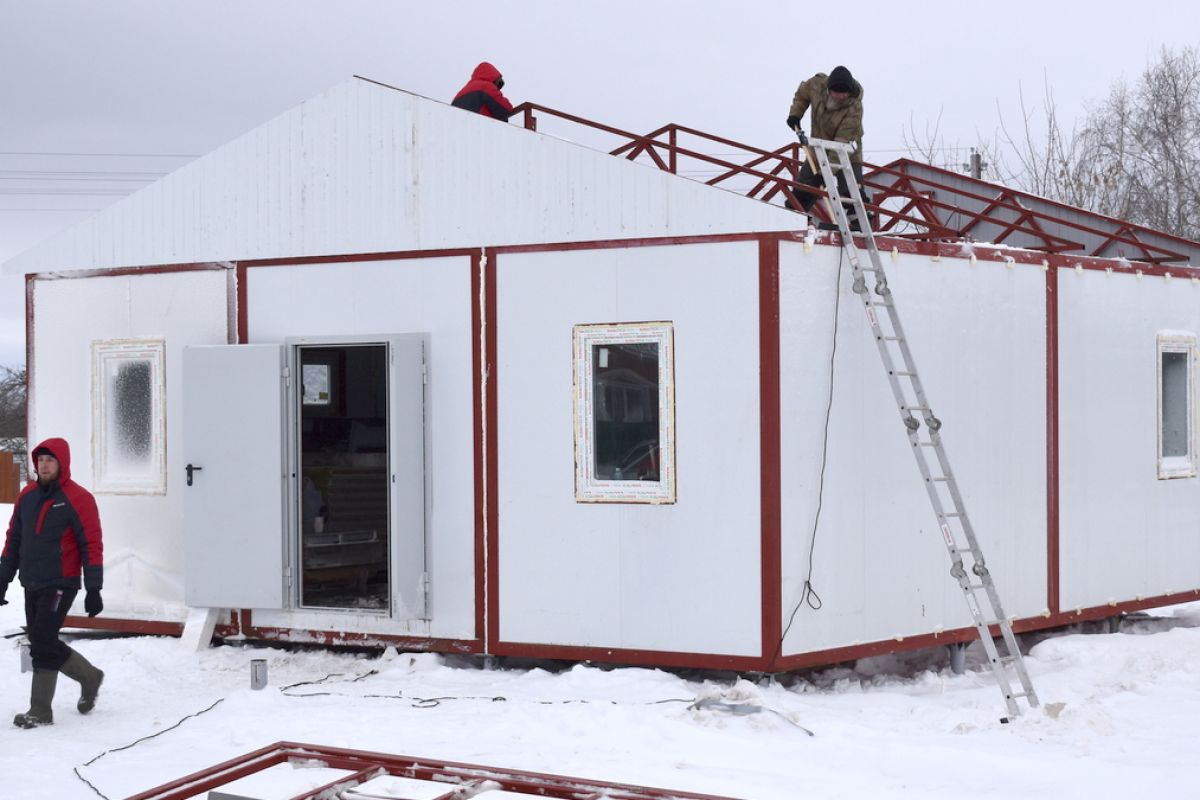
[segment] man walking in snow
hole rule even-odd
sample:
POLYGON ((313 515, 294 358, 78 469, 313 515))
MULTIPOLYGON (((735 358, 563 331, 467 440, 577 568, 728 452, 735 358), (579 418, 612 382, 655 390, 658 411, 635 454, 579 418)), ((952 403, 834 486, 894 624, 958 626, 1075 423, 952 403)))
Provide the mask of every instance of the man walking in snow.
POLYGON ((498 69, 488 62, 482 62, 474 69, 470 81, 457 93, 452 102, 453 106, 501 120, 506 122, 513 110, 512 104, 503 94, 501 90, 504 85, 504 80, 498 69))
MULTIPOLYGON (((800 121, 806 111, 810 111, 810 129, 812 138, 856 143, 856 149, 850 156, 853 173, 862 188, 863 88, 845 66, 837 66, 829 74, 819 73, 800 84, 795 93, 787 120, 788 127, 799 133, 800 121)), ((823 179, 806 161, 796 179, 801 184, 816 187, 825 185, 823 179)), ((796 192, 797 198, 806 213, 815 202, 818 196, 804 192, 796 192)), ((839 189, 843 197, 848 194, 845 177, 838 174, 839 189)), ((863 195, 865 201, 870 202, 864 188, 863 195)))
POLYGON ((0 561, 0 605, 4 604, 8 586, 18 573, 24 590, 27 631, 34 670, 29 711, 15 716, 13 724, 24 729, 53 723, 52 704, 60 671, 81 684, 81 693, 76 707, 81 714, 92 711, 105 674, 59 639, 59 632, 82 583, 86 591, 84 607, 88 616, 95 616, 103 610, 101 595, 103 580, 101 527, 94 496, 71 479, 69 446, 63 438, 50 438, 33 448, 32 459, 38 478, 26 485, 15 503, 0 561))

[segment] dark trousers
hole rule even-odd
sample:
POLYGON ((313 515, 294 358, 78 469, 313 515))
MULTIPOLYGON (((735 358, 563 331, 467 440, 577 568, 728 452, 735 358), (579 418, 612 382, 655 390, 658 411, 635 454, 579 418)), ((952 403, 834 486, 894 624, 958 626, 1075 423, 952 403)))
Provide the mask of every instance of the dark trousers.
POLYGON ((79 590, 75 589, 48 588, 35 590, 25 589, 26 629, 30 644, 30 653, 34 669, 59 670, 71 654, 70 648, 59 639, 59 633, 70 608, 79 590))
MULTIPOLYGON (((824 187, 824 179, 822 175, 813 171, 810 165, 805 160, 796 179, 797 183, 814 187, 824 187)), ((862 164, 852 162, 852 169, 863 198, 864 203, 870 203, 870 198, 863 184, 862 164)), ((808 212, 818 199, 817 195, 797 191, 795 193, 804 211, 808 212)), ((837 176, 839 194, 843 197, 847 197, 849 192, 844 173, 839 170, 837 176)))

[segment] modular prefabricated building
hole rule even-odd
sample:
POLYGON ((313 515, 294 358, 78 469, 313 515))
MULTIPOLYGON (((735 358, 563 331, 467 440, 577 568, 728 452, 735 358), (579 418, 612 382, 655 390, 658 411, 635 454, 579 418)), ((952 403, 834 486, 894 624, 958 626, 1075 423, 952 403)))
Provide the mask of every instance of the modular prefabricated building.
MULTIPOLYGON (((975 637, 835 234, 796 231, 792 212, 357 78, 308 101, 10 262, 27 274, 31 438, 62 435, 75 447, 73 474, 97 494, 106 540, 106 615, 75 624, 178 633, 192 606, 222 608, 222 635, 655 665, 772 671, 975 637)), ((882 239, 897 303, 985 553, 1017 631, 1200 597, 1195 391, 1200 292, 1193 269, 993 247, 882 239)))

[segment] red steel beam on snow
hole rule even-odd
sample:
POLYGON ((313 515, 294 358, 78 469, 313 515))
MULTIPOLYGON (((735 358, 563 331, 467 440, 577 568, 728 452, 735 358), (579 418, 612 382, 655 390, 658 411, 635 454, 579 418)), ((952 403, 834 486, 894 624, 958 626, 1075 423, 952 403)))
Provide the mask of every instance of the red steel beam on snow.
POLYGON ((465 786, 491 782, 506 791, 533 796, 580 800, 603 798, 609 800, 737 800, 730 797, 663 789, 455 762, 446 762, 360 750, 290 742, 279 742, 130 797, 126 800, 185 800, 273 766, 294 761, 347 771, 351 774, 297 796, 293 800, 339 797, 340 793, 381 775, 391 775, 433 782, 454 787, 445 797, 453 797, 465 786))

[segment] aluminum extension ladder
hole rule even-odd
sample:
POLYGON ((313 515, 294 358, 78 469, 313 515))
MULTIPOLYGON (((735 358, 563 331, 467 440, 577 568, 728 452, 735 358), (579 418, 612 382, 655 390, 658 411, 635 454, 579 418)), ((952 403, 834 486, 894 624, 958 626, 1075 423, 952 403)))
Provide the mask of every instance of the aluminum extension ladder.
POLYGON ((1021 714, 1019 699, 1024 698, 1031 709, 1039 703, 1010 624, 977 539, 943 445, 940 432, 942 423, 934 414, 927 399, 885 273, 864 202, 850 160, 855 144, 816 139, 806 140, 799 135, 824 179, 828 210, 841 235, 841 244, 853 271, 852 290, 860 296, 910 442, 952 564, 950 573, 958 582, 989 660, 989 665, 1004 696, 1009 716, 1001 719, 1005 723, 1021 714), (871 264, 863 267, 859 259, 859 249, 854 240, 846 205, 850 205, 871 264), (1000 629, 1007 652, 1002 657, 990 632, 992 625, 1000 629), (850 198, 841 198, 836 173, 841 170, 850 198), (1013 691, 1010 670, 1019 681, 1022 691, 1013 691), (873 294, 867 289, 866 274, 874 274, 873 294), (913 413, 918 412, 925 423, 926 437, 920 435, 921 422, 913 413), (830 164, 830 153, 836 154, 837 166, 830 164), (964 564, 964 556, 970 556, 970 564, 964 564), (931 450, 937 462, 929 458, 931 450))

